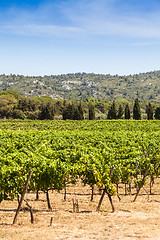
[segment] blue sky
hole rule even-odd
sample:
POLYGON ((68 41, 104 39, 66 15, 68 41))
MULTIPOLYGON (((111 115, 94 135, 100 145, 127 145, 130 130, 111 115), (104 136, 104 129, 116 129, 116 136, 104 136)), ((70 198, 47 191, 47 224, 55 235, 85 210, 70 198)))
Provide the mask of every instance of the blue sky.
POLYGON ((149 1, 147 0, 68 0, 34 0, 25 1, 21 0, 0 0, 0 74, 21 74, 30 76, 58 74, 81 72, 88 72, 125 75, 156 70, 160 70, 160 1, 156 0, 149 1))

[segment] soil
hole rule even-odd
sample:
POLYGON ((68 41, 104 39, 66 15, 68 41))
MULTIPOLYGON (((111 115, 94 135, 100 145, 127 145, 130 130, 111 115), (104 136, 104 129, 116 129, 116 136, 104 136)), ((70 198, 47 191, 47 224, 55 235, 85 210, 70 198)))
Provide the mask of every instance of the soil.
POLYGON ((152 189, 153 195, 148 195, 149 190, 148 185, 141 190, 136 202, 133 202, 135 194, 135 189, 132 189, 132 194, 125 195, 124 186, 121 184, 119 192, 121 200, 120 202, 117 196, 112 196, 115 209, 115 213, 111 211, 111 206, 106 194, 99 212, 96 211, 97 206, 101 196, 98 190, 95 191, 93 202, 90 201, 91 197, 91 190, 88 186, 84 186, 81 184, 67 187, 67 198, 64 202, 64 191, 58 192, 52 190, 49 192, 52 208, 52 210, 48 210, 47 207, 46 195, 44 193, 40 192, 38 201, 35 200, 36 194, 32 192, 26 194, 25 198, 32 207, 34 218, 34 223, 31 222, 30 212, 24 201, 16 222, 13 226, 13 221, 18 204, 16 199, 13 201, 3 201, 0 205, 0 239, 11 240, 32 240, 39 239, 37 240, 72 239, 95 239, 102 240, 107 239, 112 240, 119 239, 123 240, 142 239, 153 239, 157 240, 160 239, 160 179, 157 180, 152 189), (78 199, 79 212, 73 212, 73 199, 78 199))

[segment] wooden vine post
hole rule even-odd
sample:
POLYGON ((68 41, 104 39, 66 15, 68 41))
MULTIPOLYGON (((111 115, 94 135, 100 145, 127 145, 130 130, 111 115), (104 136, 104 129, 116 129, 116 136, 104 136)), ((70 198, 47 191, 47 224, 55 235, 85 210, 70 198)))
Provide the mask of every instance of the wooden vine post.
POLYGON ((67 189, 66 190, 67 187, 65 183, 64 192, 64 201, 66 201, 67 189))
POLYGON ((14 225, 16 223, 19 212, 20 211, 23 200, 28 187, 32 172, 32 169, 29 173, 29 175, 28 175, 26 183, 24 189, 22 193, 21 198, 19 202, 18 208, 17 208, 16 212, 13 222, 14 225))
POLYGON ((28 200, 23 200, 25 201, 27 206, 29 207, 31 218, 31 222, 33 225, 34 221, 34 220, 32 208, 27 201, 28 200))
POLYGON ((51 217, 50 222, 50 226, 52 226, 53 218, 54 217, 51 217))
POLYGON ((93 201, 94 191, 94 186, 93 184, 91 191, 92 191, 91 194, 91 201, 93 201))
POLYGON ((106 192, 108 196, 110 203, 111 203, 112 211, 113 213, 115 211, 112 199, 110 193, 107 192, 107 188, 106 191, 106 192))
POLYGON ((39 199, 39 190, 37 190, 36 193, 36 201, 40 200, 39 199))
POLYGON ((147 175, 150 168, 150 165, 152 164, 149 164, 148 168, 147 168, 142 180, 139 187, 138 186, 137 192, 133 201, 134 202, 135 202, 137 197, 139 194, 140 190, 143 186, 144 184, 145 178, 147 175))
POLYGON ((74 199, 76 200, 72 199, 73 203, 73 212, 79 213, 79 206, 78 199, 74 199))
MULTIPOLYGON (((106 188, 106 186, 103 191, 98 205, 97 210, 98 211, 99 211, 104 197, 105 193, 107 193, 108 197, 112 207, 112 209, 113 213, 115 209, 114 208, 111 196, 108 192, 106 188)), ((114 170, 114 166, 113 166, 110 172, 109 178, 110 177, 111 177, 114 170)))
POLYGON ((49 196, 49 190, 47 190, 46 195, 48 208, 49 210, 53 210, 52 209, 49 196))
POLYGON ((106 186, 103 191, 98 205, 97 210, 98 211, 99 211, 103 200, 104 196, 106 192, 106 186))

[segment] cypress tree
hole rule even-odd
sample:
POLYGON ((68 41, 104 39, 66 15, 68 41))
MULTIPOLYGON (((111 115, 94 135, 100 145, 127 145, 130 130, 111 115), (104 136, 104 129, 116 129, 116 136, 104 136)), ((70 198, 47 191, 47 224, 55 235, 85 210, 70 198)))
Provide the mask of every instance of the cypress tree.
POLYGON ((77 120, 79 115, 77 106, 73 103, 72 102, 71 108, 71 112, 70 110, 71 114, 70 119, 73 120, 77 120))
POLYGON ((157 107, 155 111, 155 116, 154 114, 155 118, 156 119, 160 120, 160 107, 157 107))
POLYGON ((147 107, 147 119, 149 120, 153 120, 153 108, 150 102, 147 107))
POLYGON ((66 120, 67 118, 67 107, 63 108, 63 110, 62 114, 63 120, 66 120))
POLYGON ((50 103, 45 103, 41 106, 41 110, 39 115, 39 119, 41 120, 48 119, 53 120, 54 118, 54 105, 53 105, 50 103))
POLYGON ((120 104, 118 109, 118 113, 117 118, 120 119, 122 118, 123 114, 123 109, 121 104, 120 104))
POLYGON ((68 106, 65 106, 63 110, 63 120, 69 119, 72 120, 82 120, 84 119, 83 115, 83 111, 81 103, 78 106, 73 103, 71 105, 69 102, 68 106))
POLYGON ((141 114, 139 102, 138 98, 136 98, 135 101, 133 109, 133 119, 138 120, 142 119, 141 118, 141 114))
POLYGON ((108 111, 107 119, 111 119, 111 106, 108 111))
POLYGON ((74 114, 74 110, 73 105, 69 103, 68 106, 66 106, 63 110, 63 115, 62 113, 63 117, 63 120, 69 119, 73 119, 74 114))
POLYGON ((90 103, 89 106, 89 120, 95 120, 95 106, 94 105, 90 103))
POLYGON ((125 107, 125 119, 130 119, 130 113, 129 104, 127 103, 125 107))
POLYGON ((115 101, 114 101, 111 106, 108 112, 107 118, 110 119, 116 119, 117 117, 115 103, 115 101))
POLYGON ((81 102, 80 103, 78 107, 78 115, 79 115, 77 120, 84 120, 83 110, 81 102))

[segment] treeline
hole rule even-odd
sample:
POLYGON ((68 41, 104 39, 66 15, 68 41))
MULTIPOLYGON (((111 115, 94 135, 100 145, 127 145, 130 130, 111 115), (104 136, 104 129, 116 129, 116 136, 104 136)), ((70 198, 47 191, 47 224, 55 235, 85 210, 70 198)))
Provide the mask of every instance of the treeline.
POLYGON ((50 97, 45 96, 43 97, 34 97, 32 98, 24 97, 12 90, 2 92, 0 96, 0 117, 2 118, 27 119, 34 119, 32 120, 39 119, 39 120, 50 119, 50 120, 54 119, 55 114, 60 114, 62 113, 62 109, 63 107, 61 101, 56 101, 56 102, 50 97))
POLYGON ((151 103, 146 104, 144 103, 140 103, 138 98, 135 99, 134 103, 124 102, 120 102, 112 101, 114 102, 102 101, 101 102, 98 100, 93 98, 89 98, 84 101, 79 102, 66 100, 55 100, 50 97, 45 96, 41 97, 33 97, 31 98, 22 96, 18 93, 12 90, 0 92, 0 119, 7 119, 11 118, 16 119, 30 119, 35 120, 37 119, 42 120, 46 119, 53 120, 53 119, 60 120, 62 119, 65 120, 69 119, 74 120, 82 120, 87 119, 91 120, 98 119, 133 119, 137 120, 144 119, 160 119, 160 107, 156 105, 152 105, 151 103))
MULTIPOLYGON (((131 119, 131 112, 128 102, 126 105, 124 111, 121 103, 119 106, 118 111, 116 111, 115 102, 113 102, 108 112, 108 114, 107 118, 110 119, 121 119, 123 118, 127 119, 131 119), (124 117, 123 116, 124 114, 124 117)), ((155 119, 160 119, 160 114, 158 113, 160 109, 160 108, 156 108, 155 113, 155 115, 153 109, 153 108, 150 102, 146 107, 146 112, 148 121, 149 120, 153 120, 153 117, 155 117, 155 119)), ((136 120, 141 120, 142 118, 141 110, 140 105, 138 98, 136 98, 134 103, 133 110, 133 116, 132 118, 136 120)))

